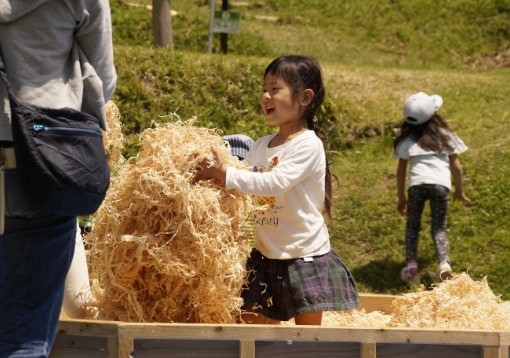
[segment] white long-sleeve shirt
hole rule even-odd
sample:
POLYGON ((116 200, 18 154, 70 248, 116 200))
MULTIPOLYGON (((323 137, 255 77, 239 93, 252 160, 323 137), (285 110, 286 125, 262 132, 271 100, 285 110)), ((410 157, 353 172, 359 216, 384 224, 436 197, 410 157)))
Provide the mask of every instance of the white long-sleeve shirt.
POLYGON ((253 146, 245 159, 253 170, 249 171, 227 167, 226 190, 236 189, 244 193, 253 195, 255 206, 253 217, 255 236, 255 248, 268 258, 279 259, 286 259, 321 255, 330 251, 329 235, 322 213, 325 195, 325 176, 326 160, 322 142, 313 131, 307 130, 284 144, 273 148, 267 147, 274 135, 262 137, 253 146))

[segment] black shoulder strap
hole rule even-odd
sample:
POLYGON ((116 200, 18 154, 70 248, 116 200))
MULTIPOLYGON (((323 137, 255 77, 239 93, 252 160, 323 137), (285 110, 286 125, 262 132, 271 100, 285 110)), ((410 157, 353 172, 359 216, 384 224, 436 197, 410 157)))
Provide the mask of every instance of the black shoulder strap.
POLYGON ((2 49, 0 45, 0 76, 2 79, 9 94, 10 95, 12 95, 12 90, 10 84, 8 80, 4 62, 3 59, 2 49))
POLYGON ((3 57, 1 45, 0 46, 0 72, 5 73, 5 66, 3 61, 3 57))

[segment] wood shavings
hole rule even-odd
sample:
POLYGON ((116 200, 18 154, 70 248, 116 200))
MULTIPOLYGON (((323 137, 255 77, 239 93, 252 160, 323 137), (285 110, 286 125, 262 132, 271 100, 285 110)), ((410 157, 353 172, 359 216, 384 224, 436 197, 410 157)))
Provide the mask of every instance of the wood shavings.
POLYGON ((407 294, 394 300, 392 305, 393 311, 392 327, 428 328, 447 329, 472 329, 493 330, 510 329, 510 312, 508 304, 503 304, 502 300, 492 292, 485 278, 480 281, 473 281, 467 273, 456 274, 453 279, 440 283, 431 291, 426 291, 418 293, 407 294))
POLYGON ((242 228, 251 205, 248 196, 232 191, 227 192, 210 181, 195 182, 193 178, 195 165, 205 158, 212 160, 211 146, 215 146, 221 159, 226 165, 243 168, 242 163, 230 154, 218 133, 212 130, 194 127, 192 120, 186 123, 177 122, 144 131, 141 135, 141 146, 136 159, 120 166, 105 201, 94 218, 94 229, 87 237, 90 247, 90 271, 93 291, 97 301, 97 319, 140 322, 227 323, 234 323, 239 315, 242 303, 240 293, 245 275, 245 261, 249 251, 248 240, 243 239, 242 228))
POLYGON ((106 104, 105 108, 106 114, 106 121, 108 129, 103 136, 103 142, 108 160, 111 169, 115 169, 123 160, 121 153, 124 143, 124 138, 122 132, 119 109, 114 102, 110 100, 106 104))
POLYGON ((359 310, 355 310, 344 312, 324 312, 322 326, 339 327, 371 328, 387 328, 391 320, 391 316, 378 311, 367 312, 363 309, 359 310))
POLYGON ((376 311, 367 313, 363 309, 347 312, 324 312, 323 326, 338 327, 387 328, 440 329, 466 329, 489 330, 510 330, 510 302, 503 301, 492 292, 485 278, 480 281, 475 281, 466 273, 454 274, 452 279, 437 284, 432 290, 406 294, 401 296, 396 296, 392 303, 392 314, 386 314, 376 311))

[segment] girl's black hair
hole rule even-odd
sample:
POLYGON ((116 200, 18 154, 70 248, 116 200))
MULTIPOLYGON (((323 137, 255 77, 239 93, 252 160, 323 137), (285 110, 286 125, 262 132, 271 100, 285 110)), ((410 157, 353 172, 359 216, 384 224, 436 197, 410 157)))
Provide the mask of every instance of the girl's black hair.
POLYGON ((449 134, 451 130, 443 117, 436 112, 431 118, 431 119, 424 123, 419 125, 408 124, 405 120, 401 126, 399 135, 394 140, 393 144, 395 150, 399 143, 403 141, 407 137, 412 137, 421 148, 439 153, 443 152, 447 152, 453 149, 450 140, 449 134))
MULTIPOLYGON (((324 102, 325 94, 325 89, 322 77, 322 71, 318 61, 314 58, 309 56, 295 55, 287 55, 276 58, 268 65, 264 73, 264 78, 268 75, 279 76, 292 88, 294 96, 297 96, 306 89, 312 89, 314 93, 312 100, 303 113, 302 117, 306 122, 308 129, 313 130, 323 143, 326 141, 326 137, 320 128, 315 125, 317 121, 316 113, 324 102)), ((332 175, 329 168, 329 163, 326 159, 325 194, 325 200, 324 204, 327 215, 331 219, 332 199, 332 175)))

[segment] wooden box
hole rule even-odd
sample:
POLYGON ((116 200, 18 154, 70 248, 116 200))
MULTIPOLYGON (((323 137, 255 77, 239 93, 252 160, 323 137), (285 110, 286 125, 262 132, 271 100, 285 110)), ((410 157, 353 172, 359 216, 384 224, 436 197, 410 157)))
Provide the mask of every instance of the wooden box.
MULTIPOLYGON (((445 330, 423 329, 380 329, 277 325, 203 324, 126 323, 122 322, 77 320, 63 319, 59 322, 59 329, 52 353, 50 358, 161 358, 165 357, 226 358, 282 357, 305 358, 377 358, 387 357, 446 358, 509 358, 510 331, 445 330)), ((393 296, 361 294, 362 307, 368 312, 375 311, 390 313, 393 296)))

